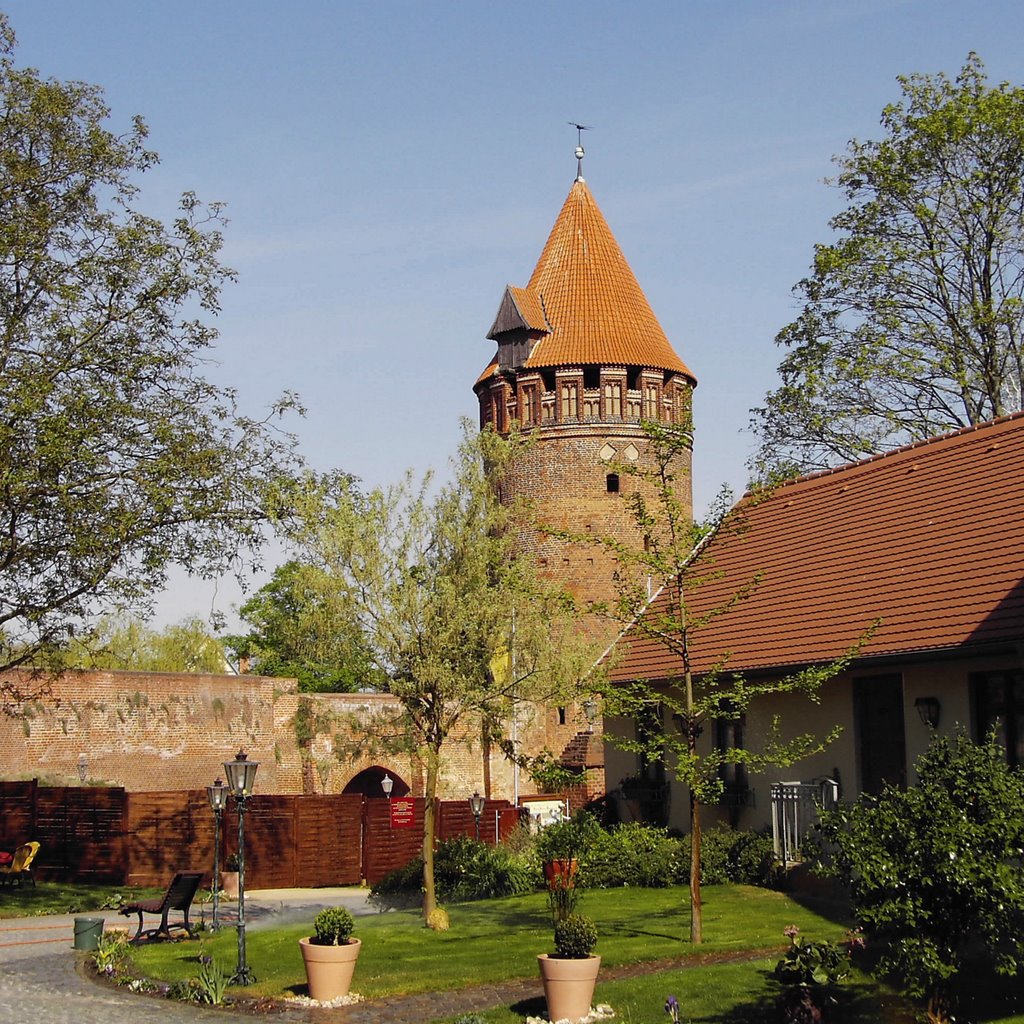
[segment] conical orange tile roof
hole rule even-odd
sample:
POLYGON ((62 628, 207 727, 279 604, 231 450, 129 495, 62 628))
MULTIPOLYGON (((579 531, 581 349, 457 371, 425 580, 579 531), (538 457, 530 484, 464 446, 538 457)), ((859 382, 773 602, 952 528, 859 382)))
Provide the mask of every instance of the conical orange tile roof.
POLYGON ((551 330, 538 341, 526 364, 527 368, 588 364, 645 366, 680 373, 695 381, 695 376, 674 351, 584 180, 575 180, 525 290, 537 296, 551 330))

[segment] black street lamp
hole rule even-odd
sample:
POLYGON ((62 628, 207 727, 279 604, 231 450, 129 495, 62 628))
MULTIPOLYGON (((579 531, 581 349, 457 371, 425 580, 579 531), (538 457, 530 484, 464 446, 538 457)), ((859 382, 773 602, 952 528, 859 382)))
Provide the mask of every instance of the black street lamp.
POLYGON ((214 864, 212 885, 213 895, 213 913, 212 930, 219 930, 219 900, 220 882, 219 865, 220 831, 221 817, 226 805, 229 792, 229 787, 218 777, 212 785, 207 786, 208 799, 215 816, 214 864))
POLYGON ((248 761, 246 753, 240 750, 234 761, 224 763, 229 788, 237 803, 238 823, 238 840, 237 847, 239 882, 238 915, 237 931, 238 935, 238 960, 235 973, 230 980, 233 984, 244 985, 252 984, 257 980, 246 964, 246 946, 244 900, 245 895, 244 854, 244 819, 246 802, 253 792, 254 782, 259 762, 248 761))
POLYGON ((469 802, 475 821, 475 839, 480 842, 481 834, 481 818, 485 803, 485 798, 477 791, 469 798, 469 802))

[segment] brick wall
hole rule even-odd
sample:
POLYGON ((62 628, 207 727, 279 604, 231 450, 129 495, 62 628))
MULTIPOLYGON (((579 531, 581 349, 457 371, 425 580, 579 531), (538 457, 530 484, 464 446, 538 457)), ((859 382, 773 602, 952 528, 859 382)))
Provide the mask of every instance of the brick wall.
POLYGON ((0 717, 0 772, 4 778, 39 778, 53 785, 79 785, 79 763, 84 764, 88 781, 121 786, 134 791, 202 788, 223 772, 223 762, 243 747, 260 765, 261 788, 268 792, 296 792, 300 778, 300 765, 294 740, 282 723, 293 718, 297 704, 294 681, 253 676, 237 676, 85 671, 67 673, 49 683, 45 692, 15 708, 14 715, 0 717))
MULTIPOLYGON (((633 523, 626 505, 627 497, 641 485, 637 478, 618 472, 619 491, 608 491, 608 476, 615 471, 614 461, 644 461, 647 448, 645 436, 637 424, 596 424, 584 426, 542 429, 532 446, 514 464, 504 487, 509 495, 527 501, 538 524, 581 537, 614 537, 630 547, 642 547, 643 539, 633 523)), ((582 604, 616 600, 616 578, 620 568, 610 550, 594 543, 570 543, 532 529, 521 534, 521 546, 536 557, 541 573, 567 587, 582 604)), ((617 624, 591 617, 586 620, 587 631, 598 640, 611 641, 621 627, 617 624)), ((679 471, 681 498, 688 512, 692 511, 689 459, 679 471)))
MULTIPOLYGON (((87 783, 122 787, 129 792, 202 790, 223 772, 223 762, 242 748, 261 765, 257 779, 258 794, 340 794, 360 772, 377 767, 404 783, 415 797, 423 794, 423 771, 416 757, 372 750, 352 723, 395 712, 396 699, 384 694, 297 694, 295 680, 255 676, 202 675, 90 671, 66 673, 49 684, 48 691, 16 708, 13 716, 0 716, 0 780, 37 778, 49 786, 79 786, 79 763, 85 764, 87 783), (294 721, 300 700, 308 700, 320 727, 307 747, 297 743, 294 721)), ((459 800, 477 791, 494 799, 512 799, 515 792, 514 768, 496 748, 486 749, 471 721, 463 733, 449 738, 438 797, 459 800)), ((519 725, 520 750, 532 757, 546 748, 558 757, 587 726, 581 709, 540 707, 521 711, 519 725)), ((536 789, 525 773, 520 773, 519 793, 532 793, 536 789)))

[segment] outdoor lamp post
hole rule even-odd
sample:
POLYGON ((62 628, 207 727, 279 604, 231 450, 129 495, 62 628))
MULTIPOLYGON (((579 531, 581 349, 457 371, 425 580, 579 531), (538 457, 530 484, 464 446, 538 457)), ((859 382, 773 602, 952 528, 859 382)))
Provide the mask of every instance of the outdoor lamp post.
POLYGON ((219 776, 212 785, 207 786, 208 799, 215 816, 214 864, 212 885, 213 895, 213 911, 212 930, 219 930, 219 897, 220 885, 219 864, 220 832, 221 816, 226 805, 229 792, 229 788, 219 776))
POLYGON ((390 800, 392 791, 394 786, 394 781, 386 772, 381 781, 381 785, 384 793, 387 799, 390 800))
POLYGON ((237 935, 238 933, 238 960, 236 970, 230 981, 235 984, 246 985, 254 983, 256 979, 247 966, 246 959, 245 913, 244 905, 245 893, 244 858, 244 819, 246 802, 253 792, 254 782, 259 763, 248 760, 245 752, 240 750, 234 761, 225 762, 224 766, 230 791, 236 800, 238 817, 238 840, 237 844, 239 883, 237 935))
POLYGON ((588 698, 581 704, 588 724, 588 733, 594 733, 594 725, 597 719, 598 711, 598 703, 592 698, 588 698))
POLYGON ((475 821, 475 839, 480 842, 481 834, 481 818, 485 803, 485 798, 477 791, 469 798, 469 802, 475 821))
POLYGON ((87 777, 88 769, 88 760, 85 754, 83 753, 78 756, 77 769, 81 784, 84 785, 87 777))

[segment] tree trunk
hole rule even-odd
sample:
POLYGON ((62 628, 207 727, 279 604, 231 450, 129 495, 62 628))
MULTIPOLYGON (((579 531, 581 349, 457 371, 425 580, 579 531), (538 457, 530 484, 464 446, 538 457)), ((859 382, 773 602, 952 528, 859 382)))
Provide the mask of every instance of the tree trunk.
MULTIPOLYGON (((701 860, 701 840, 700 801, 692 782, 689 788, 691 837, 690 896, 691 915, 690 938, 693 944, 702 944, 701 860)), ((689 661, 688 636, 683 630, 684 673, 687 721, 687 749, 693 765, 697 765, 697 741, 700 730, 695 719, 693 679, 689 661)), ((681 605, 680 620, 685 623, 685 606, 681 605)))
POLYGON ((423 823, 423 895, 422 912, 425 923, 436 908, 436 901, 434 871, 434 855, 436 824, 436 794, 439 756, 436 750, 430 749, 427 754, 424 816, 423 823))
POLYGON ((690 937, 692 944, 702 944, 701 859, 701 840, 700 803, 691 788, 690 795, 691 853, 690 876, 690 898, 691 914, 690 937))

